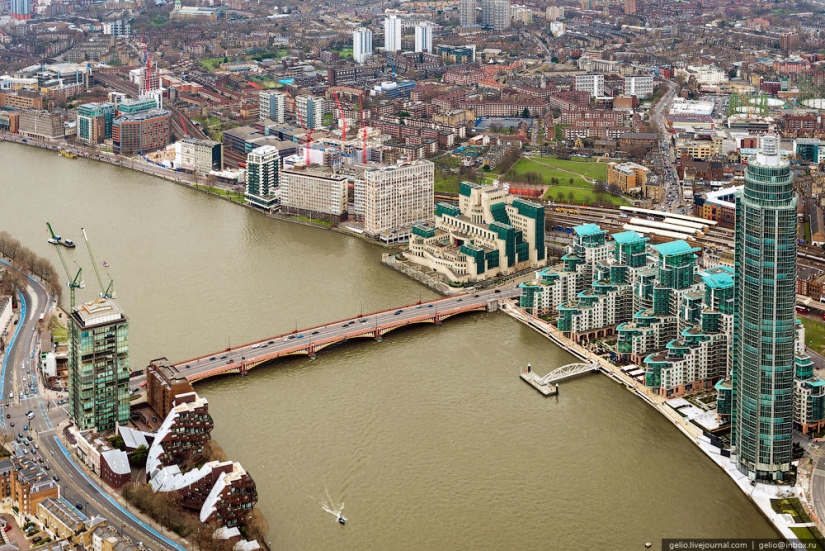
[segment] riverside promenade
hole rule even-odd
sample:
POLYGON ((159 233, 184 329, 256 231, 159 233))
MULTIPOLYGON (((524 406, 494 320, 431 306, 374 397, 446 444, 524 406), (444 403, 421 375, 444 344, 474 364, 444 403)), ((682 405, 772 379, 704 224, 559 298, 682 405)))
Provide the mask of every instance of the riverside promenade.
POLYGON ((667 399, 656 394, 621 371, 620 367, 597 355, 565 336, 553 325, 529 314, 520 308, 509 303, 504 303, 499 307, 502 311, 531 328, 582 360, 598 364, 601 371, 616 381, 624 383, 625 387, 657 410, 676 426, 682 433, 702 450, 712 461, 724 471, 758 508, 763 515, 770 521, 781 536, 790 541, 799 540, 791 528, 813 527, 814 523, 795 523, 790 515, 779 514, 772 509, 771 499, 797 497, 803 502, 810 513, 813 509, 803 489, 808 481, 800 479, 796 486, 782 485, 752 484, 750 480, 740 472, 730 458, 722 456, 720 449, 712 445, 701 429, 684 418, 673 408, 667 405, 667 399))

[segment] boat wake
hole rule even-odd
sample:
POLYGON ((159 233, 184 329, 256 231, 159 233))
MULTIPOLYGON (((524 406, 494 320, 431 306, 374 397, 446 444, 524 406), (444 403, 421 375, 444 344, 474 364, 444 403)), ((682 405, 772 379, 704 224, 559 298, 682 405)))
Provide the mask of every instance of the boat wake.
POLYGON ((329 493, 328 489, 325 488, 326 500, 322 500, 320 503, 323 510, 333 515, 343 524, 342 519, 347 520, 343 517, 342 512, 344 508, 344 502, 342 501, 339 506, 331 497, 329 493))

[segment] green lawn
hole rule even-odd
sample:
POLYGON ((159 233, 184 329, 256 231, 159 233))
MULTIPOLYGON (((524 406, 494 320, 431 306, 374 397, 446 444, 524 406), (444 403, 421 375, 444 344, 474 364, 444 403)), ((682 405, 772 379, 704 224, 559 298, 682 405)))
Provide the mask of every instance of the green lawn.
POLYGON ((55 342, 68 342, 68 331, 66 326, 60 324, 57 316, 53 316, 50 322, 49 329, 55 342))
POLYGON ((791 527, 792 532, 797 536, 800 541, 810 545, 805 547, 805 549, 813 549, 819 551, 825 551, 825 546, 823 546, 823 541, 822 534, 814 527, 810 528, 806 527, 791 527))
POLYGON ((208 71, 213 71, 219 68, 220 64, 223 63, 224 58, 207 58, 199 61, 199 65, 208 71))
POLYGON ((808 347, 821 354, 825 351, 825 325, 822 321, 805 318, 801 318, 801 320, 805 329, 806 340, 808 341, 808 347))
POLYGON ((456 174, 441 172, 436 172, 434 180, 434 188, 436 192, 449 193, 458 193, 459 187, 460 177, 456 174))
POLYGON ((544 179, 544 183, 549 184, 553 178, 558 178, 564 185, 586 189, 592 188, 592 184, 581 176, 606 182, 607 167, 605 163, 567 161, 549 158, 522 158, 512 167, 516 174, 524 174, 530 172, 534 172, 538 174, 544 179), (571 185, 570 181, 571 177, 573 181, 571 185))
POLYGON ((584 189, 579 187, 559 186, 549 186, 548 190, 545 194, 543 198, 549 200, 576 203, 576 204, 629 205, 630 203, 621 197, 617 197, 607 193, 598 196, 590 189, 584 189), (571 199, 570 193, 573 194, 571 199))
POLYGON ((234 201, 240 202, 240 203, 244 202, 243 193, 231 191, 226 189, 207 186, 197 185, 195 189, 200 189, 205 190, 209 193, 227 197, 234 201))

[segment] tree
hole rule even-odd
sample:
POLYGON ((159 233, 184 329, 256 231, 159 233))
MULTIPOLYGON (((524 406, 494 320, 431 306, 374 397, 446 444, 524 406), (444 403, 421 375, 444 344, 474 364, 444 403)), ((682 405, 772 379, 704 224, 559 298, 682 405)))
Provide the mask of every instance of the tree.
POLYGON ((573 191, 569 191, 567 195, 568 201, 572 203, 574 199, 575 196, 573 191))
POLYGON ((560 201, 560 202, 564 200, 564 193, 563 191, 559 191, 557 194, 557 200, 560 201))
POLYGON ((125 444, 123 438, 118 434, 113 436, 108 439, 110 445, 114 448, 123 451, 125 450, 125 444))
POLYGON ((130 463, 133 467, 141 468, 145 467, 147 461, 149 449, 144 445, 142 445, 135 449, 129 457, 130 463))
POLYGON ((522 112, 521 115, 522 118, 528 118, 530 117, 530 113, 528 108, 526 107, 525 107, 522 112))
POLYGON ((572 177, 570 177, 569 179, 569 183, 572 187, 574 183, 574 178, 572 177))

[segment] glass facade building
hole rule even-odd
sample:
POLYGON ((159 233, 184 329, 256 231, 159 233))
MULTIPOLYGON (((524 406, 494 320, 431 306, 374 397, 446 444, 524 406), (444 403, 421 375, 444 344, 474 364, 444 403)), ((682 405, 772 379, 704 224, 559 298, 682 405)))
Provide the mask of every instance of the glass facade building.
POLYGON ((740 471, 751 479, 766 482, 786 479, 791 466, 794 371, 796 238, 798 200, 794 192, 789 164, 778 153, 778 140, 772 136, 764 136, 760 153, 747 165, 744 189, 737 195, 735 235, 735 299, 732 362, 733 395, 731 444, 733 457, 740 471))
POLYGON ((101 432, 115 429, 117 424, 128 423, 130 414, 129 389, 130 366, 129 355, 128 320, 119 306, 111 299, 101 298, 74 308, 70 320, 72 336, 70 342, 68 382, 69 392, 69 411, 79 430, 95 429, 101 432))

